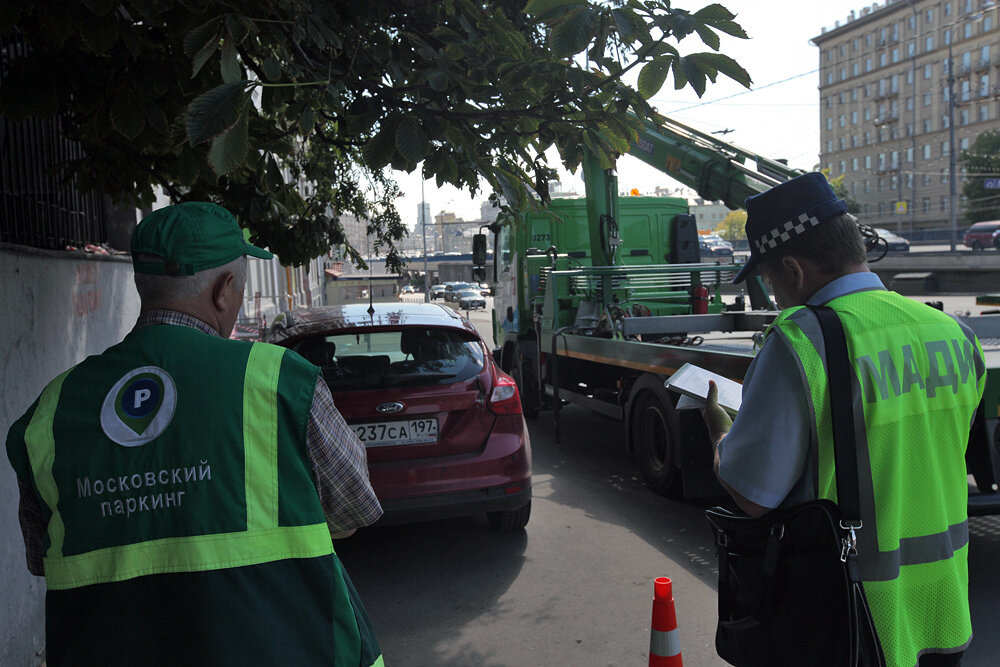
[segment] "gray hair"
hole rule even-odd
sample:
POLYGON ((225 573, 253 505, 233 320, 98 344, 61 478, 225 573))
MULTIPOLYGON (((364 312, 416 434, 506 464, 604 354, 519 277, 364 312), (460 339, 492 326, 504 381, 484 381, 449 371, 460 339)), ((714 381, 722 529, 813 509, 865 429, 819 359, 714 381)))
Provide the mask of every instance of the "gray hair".
MULTIPOLYGON (((191 275, 180 275, 152 274, 136 272, 134 276, 136 288, 142 302, 147 307, 166 302, 198 298, 208 290, 222 274, 232 273, 241 290, 245 288, 247 268, 247 256, 241 256, 226 264, 201 271, 191 275)), ((139 255, 139 259, 146 261, 154 261, 161 259, 153 255, 139 255)))
POLYGON ((805 233, 769 252, 761 258, 761 264, 769 268, 776 267, 781 258, 789 255, 807 260, 816 265, 825 274, 836 275, 851 267, 866 262, 867 257, 864 242, 860 233, 857 219, 849 213, 843 213, 809 230, 805 233))

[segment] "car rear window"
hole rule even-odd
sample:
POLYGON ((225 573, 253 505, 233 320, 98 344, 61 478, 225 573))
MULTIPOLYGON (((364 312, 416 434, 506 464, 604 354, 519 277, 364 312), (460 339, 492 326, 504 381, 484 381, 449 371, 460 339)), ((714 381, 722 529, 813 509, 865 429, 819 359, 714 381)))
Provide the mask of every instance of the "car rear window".
POLYGON ((381 389, 410 386, 446 384, 468 380, 483 370, 485 362, 482 346, 473 334, 453 329, 408 327, 404 329, 316 336, 297 342, 291 347, 322 369, 323 376, 331 390, 337 392, 381 389))

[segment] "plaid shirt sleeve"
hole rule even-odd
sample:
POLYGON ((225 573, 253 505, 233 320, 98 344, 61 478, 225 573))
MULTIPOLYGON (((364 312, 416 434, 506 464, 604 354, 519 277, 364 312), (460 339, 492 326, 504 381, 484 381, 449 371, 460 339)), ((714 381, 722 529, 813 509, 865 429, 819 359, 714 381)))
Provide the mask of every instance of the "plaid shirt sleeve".
POLYGON ((331 533, 339 533, 372 524, 382 515, 382 509, 369 481, 366 450, 337 409, 326 384, 320 376, 317 381, 308 423, 307 445, 312 461, 318 493, 331 533))

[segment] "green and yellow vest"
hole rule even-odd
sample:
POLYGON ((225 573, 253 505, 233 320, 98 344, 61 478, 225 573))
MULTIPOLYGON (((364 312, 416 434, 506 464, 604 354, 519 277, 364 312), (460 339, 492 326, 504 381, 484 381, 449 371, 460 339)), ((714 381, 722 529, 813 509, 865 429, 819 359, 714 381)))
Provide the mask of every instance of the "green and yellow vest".
MULTIPOLYGON (((944 313, 889 291, 871 290, 841 296, 828 302, 842 320, 854 369, 855 424, 864 424, 865 429, 857 429, 860 488, 863 528, 857 532, 862 578, 888 665, 914 666, 923 653, 947 653, 963 650, 971 640, 967 561, 968 545, 966 450, 970 425, 985 384, 980 344, 944 313)), ((825 370, 825 353, 817 319, 806 307, 784 310, 768 332, 784 337, 796 356, 809 388, 814 454, 818 464, 813 482, 817 498, 837 501, 828 380, 825 370)))
POLYGON ((47 620, 48 664, 88 664, 379 665, 383 662, 367 615, 335 553, 315 486, 305 435, 318 369, 278 346, 223 340, 184 326, 158 325, 138 329, 99 356, 88 358, 49 384, 31 409, 10 430, 7 453, 20 479, 32 484, 48 526, 44 544, 47 620))

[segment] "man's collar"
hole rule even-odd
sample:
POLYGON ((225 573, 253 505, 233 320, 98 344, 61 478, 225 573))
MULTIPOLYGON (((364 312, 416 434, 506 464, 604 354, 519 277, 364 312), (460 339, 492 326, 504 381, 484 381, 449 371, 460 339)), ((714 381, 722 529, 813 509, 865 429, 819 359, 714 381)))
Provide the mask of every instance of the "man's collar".
POLYGON ((207 323, 195 317, 185 313, 177 311, 165 309, 156 309, 141 313, 135 325, 134 329, 147 326, 168 324, 166 325, 172 325, 185 326, 197 329, 209 335, 215 336, 219 336, 218 331, 213 327, 207 323))

